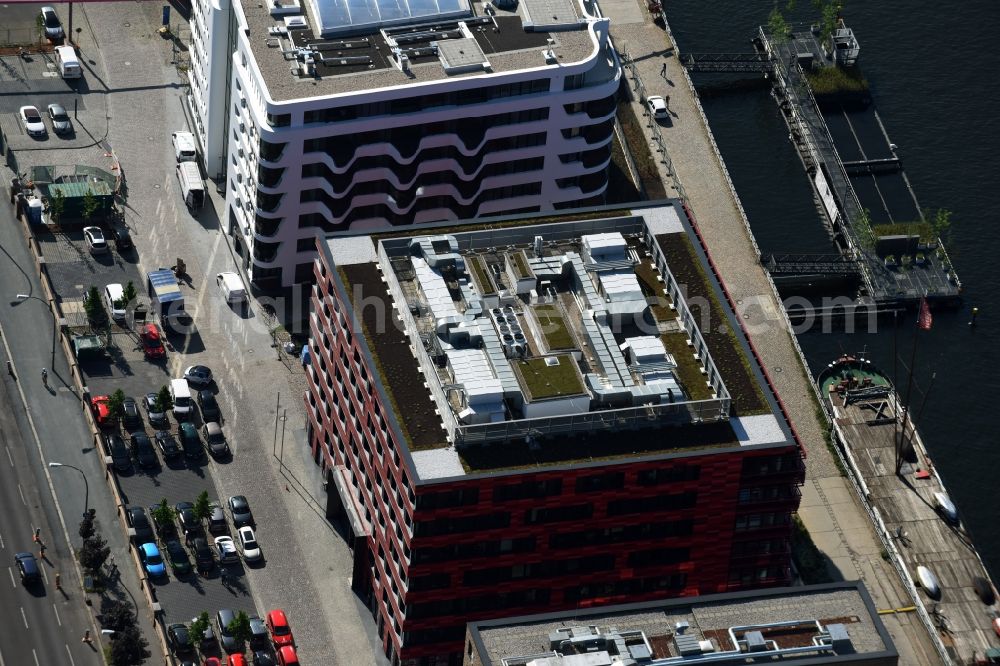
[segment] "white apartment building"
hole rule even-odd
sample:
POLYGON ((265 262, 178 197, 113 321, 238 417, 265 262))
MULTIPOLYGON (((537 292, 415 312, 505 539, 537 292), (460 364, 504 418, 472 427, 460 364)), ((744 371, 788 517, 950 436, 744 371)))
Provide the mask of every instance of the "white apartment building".
POLYGON ((412 224, 562 209, 604 202, 621 67, 608 37, 609 24, 593 0, 503 0, 501 7, 477 0, 310 0, 304 8, 294 0, 194 0, 192 67, 192 111, 209 175, 224 172, 227 183, 227 228, 255 286, 271 290, 311 281, 317 238, 412 224))

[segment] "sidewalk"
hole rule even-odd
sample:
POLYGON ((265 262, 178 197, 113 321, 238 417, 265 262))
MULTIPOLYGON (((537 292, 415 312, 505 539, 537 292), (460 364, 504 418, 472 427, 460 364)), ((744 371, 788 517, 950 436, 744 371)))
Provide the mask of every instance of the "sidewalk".
MULTIPOLYGON (((619 52, 627 50, 650 94, 670 95, 671 120, 660 129, 699 231, 723 282, 744 319, 749 336, 771 378, 806 451, 806 480, 799 514, 819 549, 829 558, 830 573, 848 580, 862 579, 880 610, 911 605, 892 567, 880 558, 881 545, 848 480, 842 477, 825 440, 826 423, 817 418, 817 404, 812 383, 781 311, 782 306, 776 297, 730 187, 701 114, 700 106, 677 57, 678 50, 662 27, 655 25, 637 0, 614 0, 602 3, 602 12, 611 19, 611 35, 619 52)), ((905 664, 937 664, 937 656, 918 618, 900 614, 883 616, 905 664)), ((657 162, 669 196, 678 195, 662 162, 657 162)), ((642 103, 636 98, 631 105, 641 123, 648 126, 642 103)))

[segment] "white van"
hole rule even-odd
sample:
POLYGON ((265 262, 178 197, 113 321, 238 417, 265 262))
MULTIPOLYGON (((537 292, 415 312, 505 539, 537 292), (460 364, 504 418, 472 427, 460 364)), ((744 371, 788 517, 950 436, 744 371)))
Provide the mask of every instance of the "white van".
POLYGON ((196 162, 186 161, 176 164, 176 173, 185 203, 190 211, 195 212, 201 209, 204 203, 205 197, 204 184, 202 180, 199 168, 196 162))
POLYGON ((119 283, 114 283, 106 286, 104 294, 106 303, 113 319, 117 321, 126 319, 126 306, 123 286, 119 283))
POLYGON ((181 162, 189 161, 193 162, 197 162, 197 150, 194 137, 192 133, 184 131, 176 131, 171 134, 172 144, 174 148, 176 161, 181 162))
POLYGON ((234 272, 225 272, 216 275, 217 282, 227 302, 234 305, 242 305, 247 299, 247 293, 240 275, 234 272))
POLYGON ((82 69, 79 60, 73 47, 64 45, 55 48, 55 60, 57 68, 62 78, 67 79, 82 77, 82 69))
POLYGON ((170 383, 170 392, 173 403, 173 411, 175 416, 179 421, 190 417, 193 410, 193 404, 190 389, 187 381, 183 377, 178 379, 172 379, 170 383))

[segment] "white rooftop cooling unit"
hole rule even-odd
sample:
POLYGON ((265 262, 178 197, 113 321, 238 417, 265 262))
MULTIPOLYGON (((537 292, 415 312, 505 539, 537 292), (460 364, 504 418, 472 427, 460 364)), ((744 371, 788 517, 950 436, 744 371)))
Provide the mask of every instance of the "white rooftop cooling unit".
POLYGON ((288 16, 283 19, 286 30, 306 29, 308 26, 306 19, 301 16, 288 16))

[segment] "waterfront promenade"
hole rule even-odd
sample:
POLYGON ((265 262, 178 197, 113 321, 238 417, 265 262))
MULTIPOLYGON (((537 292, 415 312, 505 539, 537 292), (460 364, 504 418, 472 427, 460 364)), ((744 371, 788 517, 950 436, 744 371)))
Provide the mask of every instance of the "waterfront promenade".
MULTIPOLYGON (((806 451, 807 475, 799 514, 817 546, 828 559, 830 572, 846 580, 862 579, 880 610, 910 607, 912 603, 892 565, 881 559, 882 547, 867 514, 826 445, 827 422, 819 415, 816 393, 767 274, 759 263, 759 253, 748 229, 737 198, 730 185, 698 103, 668 32, 653 22, 644 5, 635 0, 603 0, 601 11, 611 19, 611 35, 619 52, 627 52, 635 71, 625 70, 631 90, 635 90, 634 72, 641 78, 649 94, 669 95, 670 119, 658 126, 676 175, 659 165, 668 196, 684 196, 714 265, 785 408, 806 451)), ((900 664, 938 664, 942 662, 924 625, 914 612, 887 613, 882 616, 900 652, 900 664)), ((632 106, 646 129, 650 149, 657 155, 651 120, 643 114, 643 104, 636 98, 632 106)))

